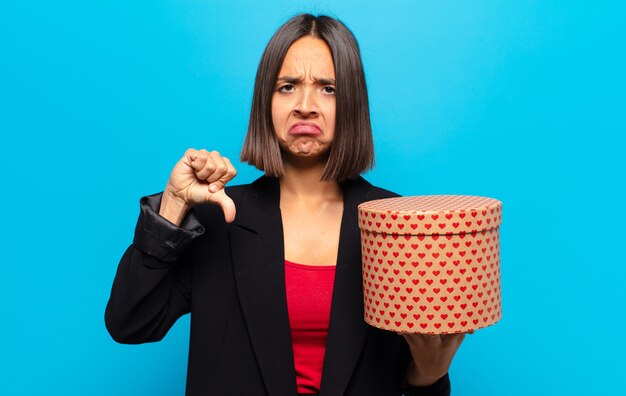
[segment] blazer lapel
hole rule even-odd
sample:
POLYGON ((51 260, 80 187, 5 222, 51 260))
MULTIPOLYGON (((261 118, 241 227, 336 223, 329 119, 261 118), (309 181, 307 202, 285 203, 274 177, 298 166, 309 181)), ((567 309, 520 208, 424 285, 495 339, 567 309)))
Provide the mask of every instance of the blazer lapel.
POLYGON ((364 322, 360 233, 358 227, 358 215, 357 206, 366 199, 368 183, 361 178, 343 184, 344 204, 344 211, 341 226, 338 257, 333 292, 329 330, 326 348, 320 395, 340 395, 344 393, 358 360, 370 330, 368 325, 364 322))
MULTIPOLYGON (((278 179, 263 177, 252 184, 250 192, 238 202, 236 219, 231 231, 231 248, 238 295, 255 354, 269 395, 282 396, 297 394, 290 328, 286 299, 284 269, 284 242, 281 216, 279 207, 280 193, 278 179)), ((343 183, 344 205, 328 335, 321 383, 320 396, 344 394, 370 331, 369 326, 364 322, 360 239, 357 205, 367 199, 369 183, 361 178, 343 183)))
POLYGON ((238 294, 253 348, 268 394, 277 396, 296 395, 296 383, 285 287, 284 264, 284 242, 279 204, 280 195, 278 179, 263 177, 252 184, 250 192, 238 202, 236 219, 231 231, 231 249, 238 294))

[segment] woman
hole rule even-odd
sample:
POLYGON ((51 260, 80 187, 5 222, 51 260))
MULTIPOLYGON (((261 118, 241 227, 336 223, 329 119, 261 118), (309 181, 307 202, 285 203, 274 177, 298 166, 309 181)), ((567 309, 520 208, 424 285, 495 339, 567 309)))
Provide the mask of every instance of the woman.
POLYGON ((217 152, 190 149, 174 167, 164 193, 143 198, 134 241, 121 259, 106 312, 106 326, 115 340, 126 343, 140 343, 160 340, 180 316, 192 311, 187 394, 283 395, 308 394, 333 395, 449 395, 448 367, 464 335, 429 336, 389 333, 364 324, 357 204, 364 201, 396 195, 371 185, 359 176, 373 164, 373 148, 366 87, 358 46, 352 34, 340 21, 324 16, 300 15, 291 19, 276 32, 263 54, 257 74, 249 127, 241 158, 267 174, 249 185, 225 186, 237 174, 231 162, 217 152))

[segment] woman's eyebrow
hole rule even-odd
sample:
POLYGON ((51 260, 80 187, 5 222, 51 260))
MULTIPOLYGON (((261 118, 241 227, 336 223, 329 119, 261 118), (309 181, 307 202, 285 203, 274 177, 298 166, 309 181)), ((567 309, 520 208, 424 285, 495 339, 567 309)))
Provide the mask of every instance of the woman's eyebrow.
POLYGON ((298 83, 302 81, 302 78, 300 77, 286 76, 282 76, 277 79, 277 82, 285 82, 290 84, 294 84, 298 83))
MULTIPOLYGON (((301 83, 304 79, 301 77, 287 76, 280 76, 277 80, 277 82, 285 82, 291 84, 301 83)), ((337 80, 330 78, 318 77, 314 77, 314 81, 318 84, 323 85, 335 85, 337 80)))
POLYGON ((334 85, 336 84, 336 80, 331 78, 314 78, 315 82, 321 85, 334 85))

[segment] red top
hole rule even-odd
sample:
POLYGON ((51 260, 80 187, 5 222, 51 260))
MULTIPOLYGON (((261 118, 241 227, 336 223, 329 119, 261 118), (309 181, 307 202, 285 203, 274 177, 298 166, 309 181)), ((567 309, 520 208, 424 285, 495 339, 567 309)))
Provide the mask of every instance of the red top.
POLYGON ((330 315, 331 302, 335 272, 335 266, 302 265, 285 260, 285 269, 286 291, 289 319, 290 323, 296 375, 297 391, 301 394, 314 394, 319 393, 330 315))

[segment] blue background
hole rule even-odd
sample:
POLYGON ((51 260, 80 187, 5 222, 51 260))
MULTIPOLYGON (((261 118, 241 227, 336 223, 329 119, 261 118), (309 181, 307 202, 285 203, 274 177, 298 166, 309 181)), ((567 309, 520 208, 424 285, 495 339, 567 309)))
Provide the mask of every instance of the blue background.
MULTIPOLYGON (((298 11, 330 14, 343 20, 359 38, 369 86, 377 155, 377 167, 366 176, 372 183, 406 194, 471 194, 497 197, 504 202, 502 241, 503 321, 466 338, 451 368, 454 395, 561 395, 616 394, 623 387, 626 278, 624 253, 625 187, 623 172, 626 130, 624 20, 623 2, 553 1, 357 1, 245 2, 241 1, 9 1, 0 3, 0 258, 1 262, 0 395, 161 395, 184 394, 189 318, 181 319, 161 343, 136 346, 117 345, 107 334, 102 317, 119 257, 131 241, 140 196, 162 190, 174 164, 187 147, 214 149, 237 159, 246 128, 255 71, 265 44, 279 25, 298 11)), ((260 173, 240 163, 236 183, 250 182, 260 173)))

